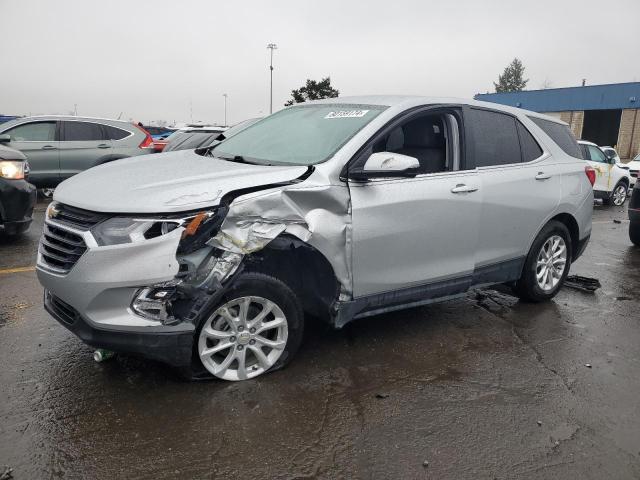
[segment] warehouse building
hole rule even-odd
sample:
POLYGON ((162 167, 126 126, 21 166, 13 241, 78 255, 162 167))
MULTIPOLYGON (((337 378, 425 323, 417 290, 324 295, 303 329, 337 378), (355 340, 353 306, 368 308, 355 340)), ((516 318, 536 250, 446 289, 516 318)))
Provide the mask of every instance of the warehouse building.
POLYGON ((623 160, 633 158, 640 153, 640 82, 624 83, 515 92, 478 94, 474 99, 513 106, 554 116, 568 123, 577 138, 591 141, 602 146, 614 146, 623 160))

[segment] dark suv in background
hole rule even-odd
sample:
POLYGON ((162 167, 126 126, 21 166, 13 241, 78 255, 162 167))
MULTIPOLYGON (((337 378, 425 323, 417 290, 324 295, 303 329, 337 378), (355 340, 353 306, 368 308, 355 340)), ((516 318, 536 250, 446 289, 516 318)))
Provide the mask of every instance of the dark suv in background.
POLYGON ((152 139, 148 132, 138 125, 123 121, 70 116, 39 116, 18 118, 0 125, 0 143, 4 145, 20 151, 27 157, 31 168, 30 181, 41 189, 55 187, 62 181, 88 168, 115 160, 154 152, 152 139))
POLYGON ((27 181, 29 173, 29 165, 24 155, 20 152, 0 145, 0 230, 9 235, 17 235, 27 231, 32 221, 32 214, 36 198, 36 188, 27 181))
POLYGON ((640 246, 640 182, 636 182, 633 190, 629 207, 629 217, 630 221, 629 232, 630 239, 636 246, 640 246))

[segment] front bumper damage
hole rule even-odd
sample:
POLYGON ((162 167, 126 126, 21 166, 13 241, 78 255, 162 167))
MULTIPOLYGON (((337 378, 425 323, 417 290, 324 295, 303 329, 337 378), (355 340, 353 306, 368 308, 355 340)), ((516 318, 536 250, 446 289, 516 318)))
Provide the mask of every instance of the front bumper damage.
POLYGON ((236 192, 222 198, 220 204, 192 237, 183 237, 184 226, 143 242, 99 247, 89 231, 77 231, 48 218, 47 222, 82 236, 88 248, 69 272, 62 273, 49 269, 39 253, 37 274, 46 291, 45 306, 56 319, 90 345, 120 352, 139 354, 177 366, 188 366, 192 360, 195 334, 205 314, 215 306, 247 264, 254 265, 260 255, 254 255, 283 234, 295 237, 321 254, 333 270, 329 284, 334 283, 337 289, 322 300, 327 310, 336 315, 338 302, 351 299, 350 246, 350 209, 348 189, 343 186, 332 185, 321 177, 312 182, 304 178, 277 185, 236 192))
POLYGON ((166 326, 128 327, 124 326, 112 327, 104 325, 99 325, 85 318, 75 309, 45 289, 44 300, 45 309, 61 324, 90 346, 114 351, 135 354, 163 362, 175 367, 186 367, 190 364, 195 328, 193 324, 184 323, 176 326, 166 326))
POLYGON ((145 356, 178 367, 188 366, 191 362, 194 337, 201 315, 216 303, 239 271, 240 257, 234 253, 220 252, 215 256, 213 247, 197 244, 195 252, 180 253, 184 228, 177 228, 169 233, 140 243, 98 247, 90 231, 79 230, 48 218, 46 224, 81 237, 88 248, 67 273, 58 271, 49 265, 40 251, 38 255, 37 275, 45 290, 44 304, 47 311, 66 328, 92 347, 145 356))

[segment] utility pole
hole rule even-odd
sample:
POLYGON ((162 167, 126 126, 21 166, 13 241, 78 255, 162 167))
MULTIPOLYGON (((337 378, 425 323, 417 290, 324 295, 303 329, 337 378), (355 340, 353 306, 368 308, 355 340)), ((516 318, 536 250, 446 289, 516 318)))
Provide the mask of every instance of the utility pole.
POLYGON ((74 104, 74 116, 77 116, 77 104, 74 104))
POLYGON ((224 125, 225 127, 228 126, 227 121, 227 99, 228 97, 227 93, 225 93, 223 94, 224 100, 224 125))
POLYGON ((269 43, 266 48, 270 50, 270 115, 273 111, 273 52, 276 48, 277 50, 277 45, 274 43, 269 43))

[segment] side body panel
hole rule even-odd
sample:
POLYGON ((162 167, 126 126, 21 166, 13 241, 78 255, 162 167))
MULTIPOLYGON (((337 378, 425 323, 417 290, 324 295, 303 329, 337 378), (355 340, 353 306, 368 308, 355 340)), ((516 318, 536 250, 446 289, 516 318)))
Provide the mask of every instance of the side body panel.
POLYGON ((541 225, 557 207, 560 201, 561 179, 558 169, 550 157, 543 160, 526 164, 520 164, 479 168, 482 196, 482 207, 480 215, 478 241, 475 257, 476 268, 502 261, 526 257, 529 246, 541 225))
POLYGON ((368 182, 364 184, 350 183, 352 205, 354 297, 358 297, 386 292, 440 280, 471 275, 474 269, 474 252, 477 240, 478 220, 480 209, 480 192, 452 193, 452 189, 461 184, 477 187, 479 179, 476 171, 464 171, 422 175, 412 179, 388 179, 368 182))

